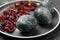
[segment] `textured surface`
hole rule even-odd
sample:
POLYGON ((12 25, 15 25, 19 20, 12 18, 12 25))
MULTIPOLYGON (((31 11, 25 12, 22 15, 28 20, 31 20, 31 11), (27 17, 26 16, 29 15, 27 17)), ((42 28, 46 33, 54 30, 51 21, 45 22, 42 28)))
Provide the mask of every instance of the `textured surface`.
MULTIPOLYGON (((56 30, 51 33, 43 37, 35 38, 37 40, 38 39, 38 40, 60 40, 60 24, 59 27, 56 30)), ((60 12, 60 0, 54 0, 54 6, 58 9, 59 12, 60 12)), ((0 40, 9 40, 10 39, 10 40, 13 39, 13 38, 11 38, 9 37, 8 39, 5 35, 0 34, 0 40)), ((0 4, 1 4, 1 0, 0 0, 0 4)), ((26 40, 28 40, 27 38, 26 40)), ((16 39, 14 38, 14 39, 16 39)), ((22 40, 22 39, 21 39, 22 40)))

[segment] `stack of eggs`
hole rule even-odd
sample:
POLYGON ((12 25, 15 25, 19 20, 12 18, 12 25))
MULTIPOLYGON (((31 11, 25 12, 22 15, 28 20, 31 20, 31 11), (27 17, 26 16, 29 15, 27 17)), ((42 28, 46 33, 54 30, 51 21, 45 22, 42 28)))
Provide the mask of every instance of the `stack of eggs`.
POLYGON ((41 1, 40 6, 37 7, 33 12, 29 14, 32 14, 34 18, 32 18, 32 16, 29 15, 26 15, 19 18, 20 21, 17 21, 17 26, 18 26, 18 28, 20 30, 19 28, 21 28, 22 31, 24 27, 26 31, 23 32, 27 32, 27 31, 29 32, 30 30, 33 29, 33 27, 36 28, 36 26, 38 24, 40 25, 40 24, 43 24, 43 25, 45 24, 47 25, 51 23, 51 20, 52 20, 52 14, 51 14, 51 11, 53 7, 52 7, 52 4, 53 3, 52 0, 43 0, 43 1, 41 1), (23 23, 23 26, 18 26, 18 24, 21 25, 22 23, 20 19, 22 19, 23 21, 25 22, 23 23), (27 20, 24 21, 23 17, 25 18, 26 16, 27 20), (31 20, 28 22, 27 20, 31 20), (30 21, 34 20, 33 22, 30 21), (38 22, 36 23, 35 20, 38 22), (28 26, 25 26, 25 24, 28 26), (35 23, 35 25, 33 23, 35 23), (36 18, 36 19, 33 19, 36 18), (31 19, 30 18, 31 17, 31 19), (29 23, 27 24, 27 23, 29 23), (30 23, 32 23, 30 24, 30 23), (27 16, 28 16, 28 17, 27 16), (30 16, 30 17, 29 16, 30 16), (27 21, 27 22, 26 22, 27 21), (30 22, 30 23, 29 22, 30 22), (29 26, 30 25, 30 26, 29 26), (25 27, 26 27, 26 28, 25 27))

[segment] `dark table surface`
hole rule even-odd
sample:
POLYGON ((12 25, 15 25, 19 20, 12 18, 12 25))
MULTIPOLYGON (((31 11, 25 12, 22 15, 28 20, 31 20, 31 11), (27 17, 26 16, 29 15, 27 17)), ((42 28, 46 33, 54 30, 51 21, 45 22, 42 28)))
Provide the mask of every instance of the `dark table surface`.
MULTIPOLYGON (((58 28, 49 34, 42 37, 36 38, 33 39, 38 40, 60 40, 60 26, 59 24, 58 28)), ((0 34, 0 40, 12 40, 17 38, 14 38, 8 37, 2 34, 0 34)), ((60 13, 60 0, 54 0, 54 5, 58 10, 60 13)), ((22 40, 21 38, 20 40, 22 40)), ((26 40, 28 40, 27 38, 26 40)), ((29 38, 29 40, 30 40, 30 39, 29 38)))

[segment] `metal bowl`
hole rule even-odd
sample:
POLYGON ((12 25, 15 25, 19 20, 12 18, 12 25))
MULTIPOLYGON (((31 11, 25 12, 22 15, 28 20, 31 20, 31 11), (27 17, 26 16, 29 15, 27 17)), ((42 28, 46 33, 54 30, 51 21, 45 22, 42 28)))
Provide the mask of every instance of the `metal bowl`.
MULTIPOLYGON (((12 33, 10 33, 4 32, 0 30, 0 34, 1 33, 8 36, 18 38, 31 38, 40 37, 48 34, 52 32, 57 28, 59 24, 59 19, 60 21, 59 16, 59 12, 58 11, 54 6, 53 8, 54 12, 52 12, 52 23, 51 24, 42 26, 43 25, 38 25, 35 30, 31 31, 30 33, 26 33, 25 35, 25 33, 21 33, 16 27, 16 30, 12 33)), ((7 8, 11 5, 17 2, 18 1, 12 1, 7 3, 6 3, 0 6, 0 12, 1 12, 7 8)), ((40 3, 38 2, 40 1, 36 2, 36 3, 40 3)))

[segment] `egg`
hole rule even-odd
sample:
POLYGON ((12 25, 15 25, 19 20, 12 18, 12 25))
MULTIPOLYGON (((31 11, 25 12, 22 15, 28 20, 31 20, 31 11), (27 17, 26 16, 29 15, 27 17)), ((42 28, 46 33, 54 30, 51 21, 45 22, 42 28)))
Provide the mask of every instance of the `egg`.
POLYGON ((53 4, 53 0, 44 0, 41 2, 43 6, 51 6, 53 4))
POLYGON ((17 21, 16 25, 19 31, 20 30, 22 32, 29 32, 35 29, 37 24, 37 22, 34 16, 30 15, 24 15, 20 17, 19 18, 17 21))
POLYGON ((46 7, 50 10, 52 10, 53 6, 53 0, 43 0, 41 3, 42 6, 46 7))
POLYGON ((52 15, 48 9, 49 8, 42 7, 40 7, 36 9, 34 13, 34 15, 36 18, 39 24, 50 24, 52 19, 52 15))

